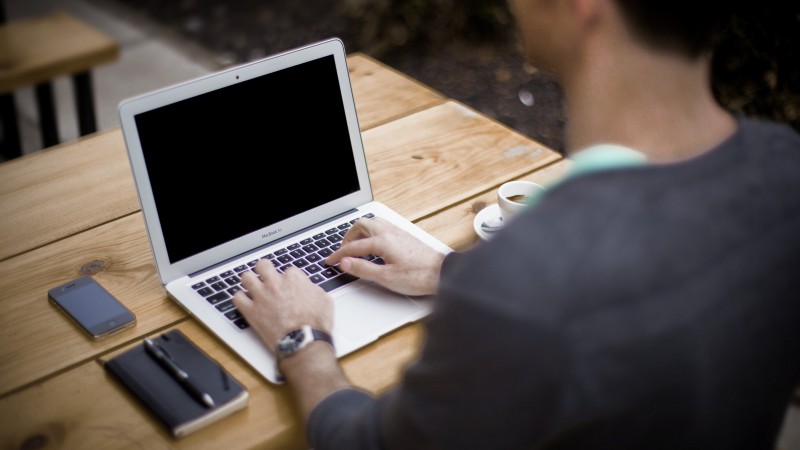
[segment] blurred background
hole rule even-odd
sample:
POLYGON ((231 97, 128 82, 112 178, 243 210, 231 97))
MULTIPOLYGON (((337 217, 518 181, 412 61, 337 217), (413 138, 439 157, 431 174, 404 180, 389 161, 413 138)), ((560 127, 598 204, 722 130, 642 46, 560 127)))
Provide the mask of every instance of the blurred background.
POLYGON ((316 40, 337 36, 343 40, 348 52, 362 52, 442 92, 559 151, 564 120, 558 86, 547 75, 534 73, 524 62, 518 51, 514 25, 505 0, 232 0, 228 1, 204 0, 116 0, 176 31, 214 53, 222 64, 242 63, 316 40))
MULTIPOLYGON (((62 9, 112 37, 119 44, 119 58, 92 70, 98 127, 100 131, 118 128, 117 104, 125 98, 322 39, 336 36, 343 40, 349 53, 362 52, 558 151, 563 151, 563 131, 565 116, 560 88, 548 74, 526 65, 520 55, 515 27, 505 0, 43 0, 1 0, 7 24, 62 9)), ((782 121, 800 130, 800 2, 782 2, 767 0, 734 17, 720 38, 714 60, 712 81, 715 95, 725 107, 748 115, 782 121)), ((42 149, 34 96, 31 87, 14 92, 25 155, 42 149)), ((54 79, 59 132, 64 143, 78 138, 72 87, 69 79, 54 79)), ((790 407, 779 445, 780 450, 800 449, 800 407, 790 407)))
MULTIPOLYGON (((525 65, 519 54, 517 36, 506 0, 316 0, 312 2, 291 0, 179 0, 118 0, 145 13, 232 62, 242 62, 313 40, 333 35, 341 37, 350 51, 362 51, 458 100, 557 150, 563 150, 562 136, 564 117, 558 86, 549 76, 525 65)), ((800 2, 782 2, 783 6, 761 2, 758 7, 738 15, 720 38, 714 69, 714 85, 718 99, 729 108, 749 114, 787 121, 800 130, 800 2)))
MULTIPOLYGON (((314 41, 334 36, 341 38, 349 52, 362 52, 556 150, 563 151, 564 110, 559 86, 548 74, 526 65, 521 57, 515 27, 505 0, 46 0, 5 0, 10 19, 56 8, 70 9, 86 17, 120 41, 122 48, 120 62, 98 70, 98 105, 101 129, 115 126, 116 104, 121 98, 213 70, 253 60, 314 41), (146 46, 160 46, 158 53, 146 54, 146 46), (113 82, 123 86, 112 89, 113 82)), ((737 15, 720 38, 714 62, 713 88, 721 103, 732 110, 786 122, 800 131, 800 16, 800 2, 762 2, 757 7, 737 15)), ((36 144, 27 144, 26 153, 36 148, 36 144)), ((67 129, 66 137, 75 134, 67 129)))

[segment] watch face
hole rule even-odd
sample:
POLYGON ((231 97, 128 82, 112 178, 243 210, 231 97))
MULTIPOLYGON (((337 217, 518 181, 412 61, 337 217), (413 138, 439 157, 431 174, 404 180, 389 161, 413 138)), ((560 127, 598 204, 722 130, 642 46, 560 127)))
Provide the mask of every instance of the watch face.
POLYGON ((278 342, 276 346, 276 355, 278 359, 290 356, 294 354, 314 341, 321 341, 326 342, 333 348, 333 341, 331 336, 325 331, 314 329, 308 325, 290 332, 283 336, 278 342))
POLYGON ((297 348, 305 339, 305 329, 298 329, 289 333, 282 338, 279 342, 277 347, 280 353, 293 353, 297 348))

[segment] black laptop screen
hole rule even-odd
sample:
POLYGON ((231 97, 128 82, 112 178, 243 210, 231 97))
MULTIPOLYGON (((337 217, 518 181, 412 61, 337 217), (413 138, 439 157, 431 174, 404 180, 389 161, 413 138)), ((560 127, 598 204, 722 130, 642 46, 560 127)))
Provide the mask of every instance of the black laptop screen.
POLYGON ((170 262, 178 261, 356 191, 359 184, 333 55, 312 61, 136 115, 135 119, 170 262))

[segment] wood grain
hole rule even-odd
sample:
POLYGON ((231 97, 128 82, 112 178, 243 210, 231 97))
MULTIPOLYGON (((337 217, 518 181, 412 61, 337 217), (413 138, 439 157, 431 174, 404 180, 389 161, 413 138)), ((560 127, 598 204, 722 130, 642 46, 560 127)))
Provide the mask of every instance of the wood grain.
POLYGON ((429 87, 422 84, 362 53, 353 53, 348 56, 348 64, 357 112, 361 130, 367 130, 417 111, 442 103, 446 100, 443 96, 429 87))
POLYGON ((120 130, 115 130, 96 134, 73 143, 50 148, 0 164, 0 261, 29 250, 74 234, 128 214, 140 208, 120 130))
POLYGON ((562 158, 560 154, 454 101, 448 102, 402 118, 364 133, 364 141, 375 197, 398 211, 402 215, 413 219, 436 212, 497 185, 502 181, 518 177, 562 158))

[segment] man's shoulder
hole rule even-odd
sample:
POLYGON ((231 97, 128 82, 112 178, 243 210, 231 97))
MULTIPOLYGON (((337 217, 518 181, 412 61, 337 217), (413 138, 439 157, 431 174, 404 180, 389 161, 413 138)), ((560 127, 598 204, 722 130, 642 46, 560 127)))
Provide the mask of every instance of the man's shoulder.
POLYGON ((788 123, 752 116, 747 116, 739 115, 737 118, 741 131, 756 136, 774 136, 785 139, 789 142, 800 143, 800 133, 788 123))

